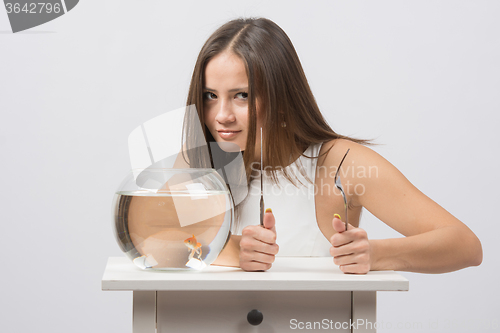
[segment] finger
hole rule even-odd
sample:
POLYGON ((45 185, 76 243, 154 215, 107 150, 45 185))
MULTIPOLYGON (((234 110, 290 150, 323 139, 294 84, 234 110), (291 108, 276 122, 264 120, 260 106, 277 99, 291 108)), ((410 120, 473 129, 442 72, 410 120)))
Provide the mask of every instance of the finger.
POLYGON ((351 233, 347 232, 344 232, 340 233, 336 233, 331 236, 330 241, 333 247, 337 247, 344 246, 354 241, 354 239, 355 239, 351 233))
POLYGON ((274 243, 273 244, 269 244, 262 242, 260 242, 254 249, 255 252, 262 253, 275 256, 276 255, 277 255, 279 251, 279 247, 278 244, 274 243))
MULTIPOLYGON (((348 242, 348 243, 337 246, 333 245, 330 249, 330 254, 334 257, 345 255, 348 255, 354 253, 368 253, 370 248, 370 245, 368 241, 362 240, 353 240, 355 241, 348 242)), ((337 239, 334 239, 333 243, 335 243, 337 239)))
MULTIPOLYGON (((332 221, 332 224, 335 231, 340 233, 346 231, 345 226, 345 222, 344 222, 340 219, 338 214, 335 214, 335 216, 332 221)), ((355 229, 355 227, 350 224, 348 224, 348 226, 347 230, 355 229)))
POLYGON ((275 224, 275 218, 272 212, 271 208, 267 208, 264 215, 264 227, 269 230, 271 230, 275 233, 276 233, 275 224))
POLYGON ((334 264, 341 266, 357 264, 363 265, 369 263, 369 257, 365 254, 349 254, 351 255, 346 255, 334 257, 334 264))
MULTIPOLYGON (((273 240, 275 240, 275 236, 273 232, 264 228, 257 226, 261 230, 257 230, 251 236, 243 235, 240 241, 240 251, 257 252, 275 255, 279 252, 279 246, 273 240), (264 235, 258 235, 260 234, 264 233, 264 235)), ((246 232, 244 233, 251 232, 251 230, 246 232)))
POLYGON ((348 255, 346 255, 334 257, 333 260, 334 264, 338 266, 343 266, 356 264, 359 263, 355 260, 355 256, 352 254, 348 255))
POLYGON ((242 231, 242 238, 240 242, 240 246, 243 246, 242 243, 251 246, 251 242, 254 241, 271 245, 276 244, 276 234, 271 230, 266 229, 259 226, 253 226, 256 228, 247 229, 242 231))
POLYGON ((370 266, 367 264, 353 264, 349 265, 345 265, 339 266, 339 268, 343 273, 348 274, 367 274, 370 270, 370 266))
POLYGON ((330 246, 330 255, 335 258, 336 257, 344 256, 353 254, 354 252, 349 249, 344 249, 345 246, 337 247, 332 246, 331 248, 330 246))
POLYGON ((268 263, 252 262, 240 262, 240 268, 246 271, 265 271, 271 268, 272 266, 273 265, 268 263))
POLYGON ((269 244, 275 244, 276 242, 276 234, 271 228, 271 230, 263 228, 260 228, 260 230, 257 230, 254 236, 254 239, 269 244))
POLYGON ((246 251, 242 251, 241 253, 240 251, 240 262, 252 262, 252 261, 266 264, 270 264, 274 263, 275 259, 275 256, 273 255, 262 253, 257 252, 253 251, 253 252, 246 251))

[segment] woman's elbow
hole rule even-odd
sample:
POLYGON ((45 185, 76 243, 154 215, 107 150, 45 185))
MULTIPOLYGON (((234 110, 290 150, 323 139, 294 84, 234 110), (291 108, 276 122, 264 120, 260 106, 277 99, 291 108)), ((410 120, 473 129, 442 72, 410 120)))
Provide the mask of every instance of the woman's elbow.
POLYGON ((470 232, 469 239, 467 246, 466 246, 468 254, 468 266, 479 266, 482 262, 483 258, 483 254, 482 247, 481 243, 477 236, 471 231, 468 232, 470 232))
POLYGON ((474 261, 472 265, 473 266, 479 266, 482 262, 483 258, 483 254, 482 247, 481 243, 477 237, 476 236, 476 240, 474 261))

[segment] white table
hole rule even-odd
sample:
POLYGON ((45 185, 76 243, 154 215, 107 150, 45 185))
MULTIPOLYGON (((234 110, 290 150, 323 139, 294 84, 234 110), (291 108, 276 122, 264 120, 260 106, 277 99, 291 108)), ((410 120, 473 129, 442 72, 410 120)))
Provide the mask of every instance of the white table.
POLYGON ((270 270, 263 272, 245 272, 240 269, 234 268, 211 266, 200 272, 194 271, 176 271, 168 272, 140 270, 126 257, 110 257, 102 279, 102 290, 133 291, 133 333, 176 332, 285 332, 301 330, 312 331, 359 332, 376 332, 376 291, 408 291, 410 281, 393 271, 370 272, 365 275, 343 274, 333 263, 332 258, 278 257, 270 270), (256 326, 251 325, 247 319, 247 315, 253 308, 258 322, 259 312, 264 316, 262 322, 256 326))

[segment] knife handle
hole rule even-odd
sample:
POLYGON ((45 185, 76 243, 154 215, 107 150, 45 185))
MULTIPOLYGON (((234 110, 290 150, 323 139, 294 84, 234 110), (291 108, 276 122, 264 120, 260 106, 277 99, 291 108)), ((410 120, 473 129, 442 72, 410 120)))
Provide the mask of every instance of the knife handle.
POLYGON ((260 204, 260 225, 263 226, 264 226, 264 221, 263 223, 264 215, 264 201, 262 196, 261 195, 260 204))

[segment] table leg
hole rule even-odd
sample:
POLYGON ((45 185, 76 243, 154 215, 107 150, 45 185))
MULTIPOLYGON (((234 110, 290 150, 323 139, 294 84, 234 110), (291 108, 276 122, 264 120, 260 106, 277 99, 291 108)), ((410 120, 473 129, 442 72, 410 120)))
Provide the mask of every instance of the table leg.
POLYGON ((376 291, 352 291, 352 319, 353 327, 352 332, 357 333, 369 333, 376 332, 376 291))
POLYGON ((133 291, 133 333, 156 333, 156 291, 133 291))

